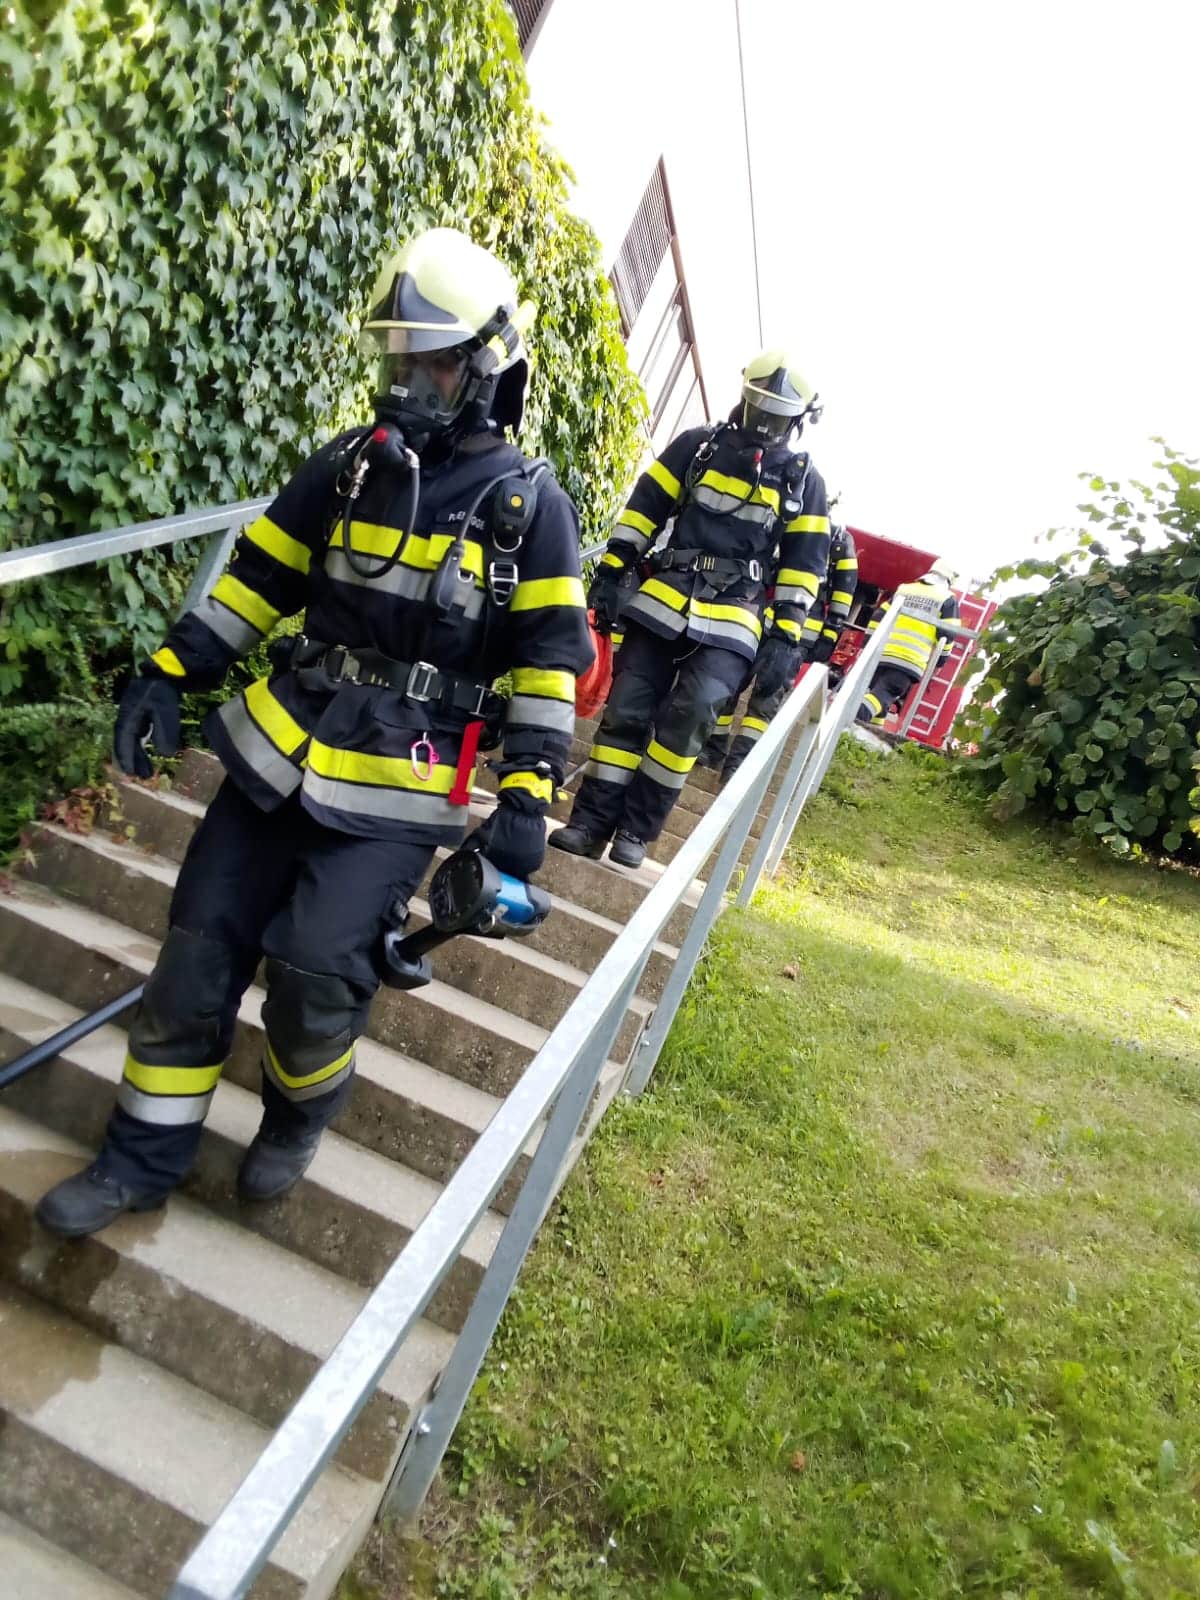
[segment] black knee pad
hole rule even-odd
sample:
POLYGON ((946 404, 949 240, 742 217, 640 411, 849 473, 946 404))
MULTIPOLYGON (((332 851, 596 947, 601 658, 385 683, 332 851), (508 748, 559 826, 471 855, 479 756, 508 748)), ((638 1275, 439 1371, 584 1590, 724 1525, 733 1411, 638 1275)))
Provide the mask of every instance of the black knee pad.
POLYGON ((228 1054, 236 1013, 232 993, 237 957, 230 945, 174 926, 168 932, 155 967, 148 980, 138 1014, 130 1030, 130 1052, 138 1059, 168 1061, 177 1056, 181 1064, 215 1064, 228 1054))
POLYGON ((360 987, 337 975, 309 973, 274 958, 264 963, 268 994, 262 1012, 264 1027, 273 1052, 289 1071, 299 1074, 314 1072, 350 1047, 364 1028, 371 998, 360 987))

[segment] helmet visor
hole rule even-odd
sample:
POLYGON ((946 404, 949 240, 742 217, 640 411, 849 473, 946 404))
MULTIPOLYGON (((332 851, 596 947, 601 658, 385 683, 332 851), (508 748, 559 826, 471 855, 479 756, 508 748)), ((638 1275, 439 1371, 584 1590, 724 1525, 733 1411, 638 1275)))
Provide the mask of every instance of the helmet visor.
MULTIPOLYGON (((466 400, 469 381, 469 353, 461 344, 433 350, 384 349, 379 362, 379 394, 410 416, 427 418, 430 422, 439 423, 455 418, 466 400)), ((401 330, 387 330, 390 337, 401 330)))
POLYGON ((755 400, 747 399, 743 402, 742 415, 742 426, 744 431, 764 440, 772 441, 784 439, 798 420, 795 413, 783 413, 774 409, 768 409, 755 400))

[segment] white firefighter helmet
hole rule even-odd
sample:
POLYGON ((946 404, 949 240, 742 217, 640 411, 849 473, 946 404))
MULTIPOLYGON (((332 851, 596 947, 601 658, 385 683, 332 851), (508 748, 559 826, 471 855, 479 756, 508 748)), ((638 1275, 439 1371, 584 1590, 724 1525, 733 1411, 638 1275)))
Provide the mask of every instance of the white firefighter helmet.
POLYGON ((394 417, 403 429, 424 437, 491 416, 500 427, 519 427, 528 372, 521 331, 532 319, 533 306, 519 304, 515 280, 497 258, 454 228, 433 228, 413 238, 384 265, 373 291, 362 340, 367 348, 380 357, 379 409, 394 417))
POLYGON ((775 349, 761 351, 743 369, 742 399, 743 403, 742 427, 745 431, 765 441, 783 440, 793 430, 800 431, 806 418, 816 422, 821 412, 819 398, 787 351, 775 349))
POLYGON ((950 562, 945 557, 940 557, 933 564, 923 581, 953 589, 957 581, 957 574, 950 562))

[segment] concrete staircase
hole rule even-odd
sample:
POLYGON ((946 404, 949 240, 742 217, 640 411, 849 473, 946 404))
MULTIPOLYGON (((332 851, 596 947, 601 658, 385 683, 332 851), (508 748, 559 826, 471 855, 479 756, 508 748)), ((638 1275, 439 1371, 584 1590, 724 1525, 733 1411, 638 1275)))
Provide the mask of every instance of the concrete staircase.
MULTIPOLYGON (((105 1026, 0 1094, 0 1590, 6 1600, 112 1600, 159 1596, 363 1302, 712 797, 714 778, 696 773, 647 865, 637 873, 550 852, 540 880, 555 896, 554 916, 525 943, 460 939, 434 956, 436 982, 409 995, 382 990, 360 1049, 356 1090, 302 1182, 283 1200, 257 1208, 238 1203, 235 1169, 257 1126, 262 990, 248 992, 192 1177, 162 1212, 123 1218, 92 1240, 58 1242, 32 1220, 39 1194, 82 1164, 99 1143, 124 1062, 123 1026, 105 1026)), ((100 827, 86 835, 46 826, 26 875, 0 895, 0 1062, 140 982, 154 962, 179 861, 221 774, 211 757, 189 751, 169 788, 124 784, 100 827)), ((441 1370, 514 1198, 525 1163, 504 1188, 252 1592, 276 1600, 324 1600, 372 1519, 412 1414, 441 1370)), ((690 919, 686 903, 672 918, 627 1015, 589 1116, 594 1123, 616 1090, 690 919)), ((486 775, 472 807, 482 815, 493 804, 486 775)), ((580 723, 575 750, 583 760, 593 729, 580 723)))

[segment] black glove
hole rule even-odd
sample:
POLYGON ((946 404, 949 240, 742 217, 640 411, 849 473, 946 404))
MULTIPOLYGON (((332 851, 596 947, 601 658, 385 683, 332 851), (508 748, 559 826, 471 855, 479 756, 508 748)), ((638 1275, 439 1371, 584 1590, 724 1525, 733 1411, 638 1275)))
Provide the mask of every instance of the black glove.
POLYGON ((828 629, 823 629, 822 633, 812 650, 810 658, 814 663, 828 663, 831 659, 832 655, 840 637, 840 633, 835 631, 831 633, 828 629))
POLYGON ((479 850, 500 871, 522 880, 528 880, 543 864, 546 847, 545 804, 524 791, 504 791, 495 810, 465 841, 465 847, 479 850))
POLYGON ((121 696, 115 722, 113 752, 116 763, 125 774, 148 779, 155 771, 145 748, 149 744, 160 756, 174 756, 180 749, 180 701, 181 687, 168 678, 156 675, 134 677, 121 696))
POLYGON ((601 565, 592 581, 587 598, 588 608, 594 612, 596 631, 602 634, 611 633, 618 619, 621 580, 624 574, 623 569, 601 565))
POLYGON ((791 684, 802 663, 801 647, 781 632, 773 631, 762 644, 755 661, 756 693, 767 699, 791 684))

